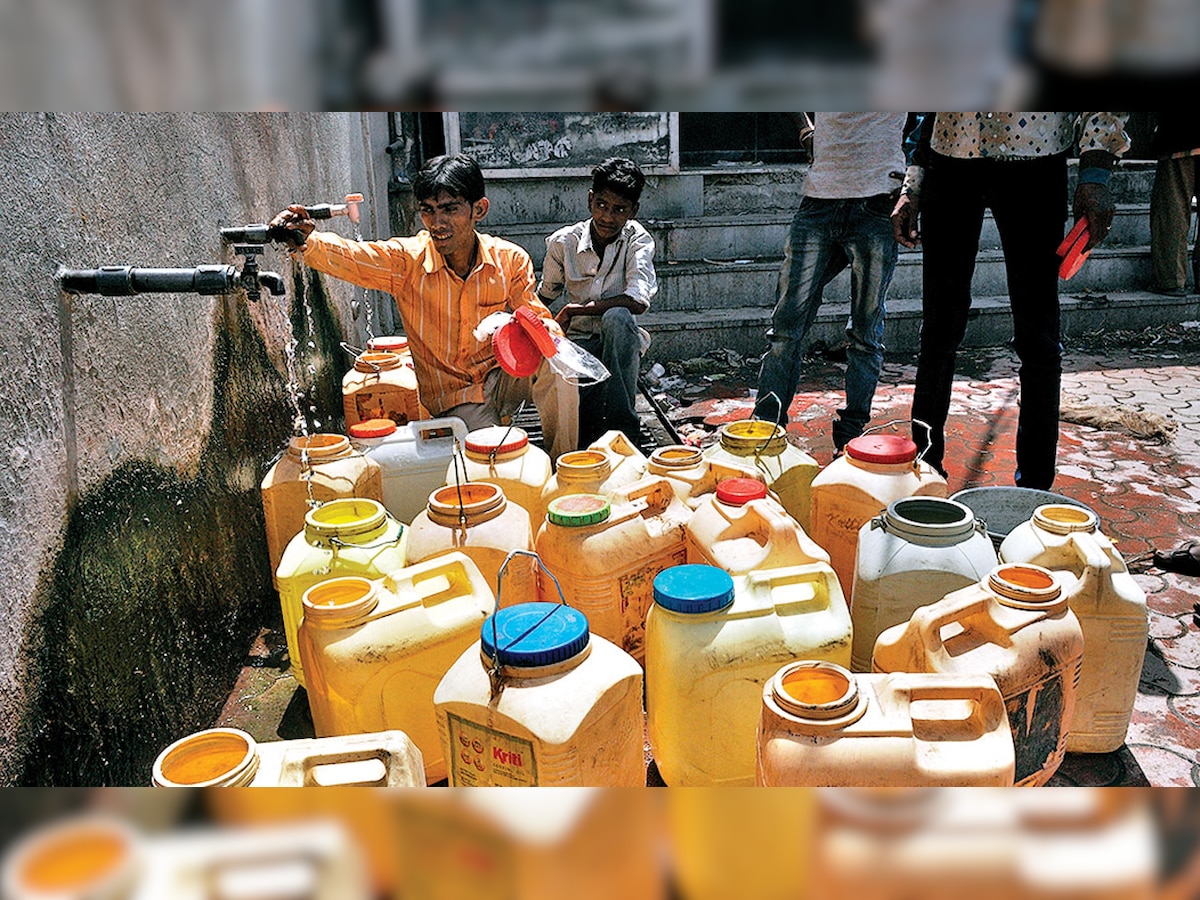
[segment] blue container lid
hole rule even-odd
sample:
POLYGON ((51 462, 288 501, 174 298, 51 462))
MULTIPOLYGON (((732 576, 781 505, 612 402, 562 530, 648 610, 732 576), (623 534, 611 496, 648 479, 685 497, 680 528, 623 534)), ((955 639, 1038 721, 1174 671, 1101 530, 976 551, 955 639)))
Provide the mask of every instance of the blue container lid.
POLYGON ((590 639, 589 626, 586 616, 575 608, 552 602, 526 602, 499 610, 483 622, 481 629, 482 652, 491 659, 494 655, 498 643, 500 665, 519 667, 536 667, 550 665, 572 658, 587 647, 590 639), (493 636, 493 621, 495 626, 495 640, 493 636))
POLYGON ((653 590, 655 602, 667 609, 680 613, 697 614, 714 612, 725 608, 732 604, 734 599, 734 583, 730 574, 716 567, 698 564, 672 566, 659 573, 654 579, 653 590))

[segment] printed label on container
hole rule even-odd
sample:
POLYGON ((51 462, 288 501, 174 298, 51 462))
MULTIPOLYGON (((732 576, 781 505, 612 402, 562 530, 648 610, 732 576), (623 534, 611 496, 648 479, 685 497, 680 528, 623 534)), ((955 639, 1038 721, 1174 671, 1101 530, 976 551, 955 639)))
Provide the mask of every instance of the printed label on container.
POLYGON ((410 421, 404 394, 396 391, 376 391, 360 390, 354 395, 355 405, 360 422, 375 418, 389 418, 398 425, 405 425, 410 421))
POLYGON ((622 649, 639 660, 643 658, 645 642, 645 623, 647 614, 653 602, 653 583, 656 576, 665 569, 686 563, 686 544, 677 550, 647 565, 620 576, 618 580, 619 601, 623 630, 622 649))
POLYGON ((448 720, 452 757, 450 761, 450 782, 452 786, 537 786, 537 767, 533 744, 524 739, 485 727, 448 713, 448 720))

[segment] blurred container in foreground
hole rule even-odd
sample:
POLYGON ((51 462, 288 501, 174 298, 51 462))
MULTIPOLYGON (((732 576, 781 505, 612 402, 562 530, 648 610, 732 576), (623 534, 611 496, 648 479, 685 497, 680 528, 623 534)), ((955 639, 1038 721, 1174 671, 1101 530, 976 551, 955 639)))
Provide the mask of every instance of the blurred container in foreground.
POLYGON ((449 790, 399 793, 395 798, 399 833, 398 854, 404 860, 404 900, 471 900, 488 897, 521 900, 614 900, 666 900, 663 824, 658 800, 652 793, 580 788, 511 788, 485 791, 449 790))
POLYGON ((778 788, 767 791, 710 788, 705 790, 674 790, 667 792, 666 803, 672 882, 680 900, 728 900, 742 896, 759 900, 807 900, 815 847, 815 792, 807 788, 778 788))
POLYGON ((130 900, 148 862, 144 840, 136 830, 118 817, 83 813, 35 829, 14 843, 7 851, 0 874, 0 894, 4 900, 130 900))
POLYGON ((361 849, 349 831, 336 821, 314 820, 295 824, 243 829, 208 829, 182 830, 154 841, 147 870, 132 900, 329 900, 374 900, 368 870, 361 849))

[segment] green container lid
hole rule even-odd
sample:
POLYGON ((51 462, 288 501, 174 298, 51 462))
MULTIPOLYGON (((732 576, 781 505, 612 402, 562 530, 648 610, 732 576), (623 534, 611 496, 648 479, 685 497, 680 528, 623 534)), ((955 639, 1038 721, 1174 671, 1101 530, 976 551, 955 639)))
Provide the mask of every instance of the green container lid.
POLYGON ((585 493, 564 495, 554 499, 548 506, 547 519, 552 524, 570 527, 586 526, 606 521, 610 514, 611 506, 609 500, 604 495, 585 493))

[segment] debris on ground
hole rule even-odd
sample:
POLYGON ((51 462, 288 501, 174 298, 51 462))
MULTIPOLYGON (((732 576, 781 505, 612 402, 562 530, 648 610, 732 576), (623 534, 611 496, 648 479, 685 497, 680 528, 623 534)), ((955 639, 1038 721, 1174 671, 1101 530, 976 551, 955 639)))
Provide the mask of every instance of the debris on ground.
POLYGON ((1108 431, 1120 431, 1135 437, 1161 444, 1171 443, 1177 432, 1178 426, 1174 419, 1168 416, 1132 407, 1082 404, 1064 399, 1060 407, 1060 420, 1108 431))

